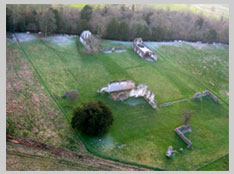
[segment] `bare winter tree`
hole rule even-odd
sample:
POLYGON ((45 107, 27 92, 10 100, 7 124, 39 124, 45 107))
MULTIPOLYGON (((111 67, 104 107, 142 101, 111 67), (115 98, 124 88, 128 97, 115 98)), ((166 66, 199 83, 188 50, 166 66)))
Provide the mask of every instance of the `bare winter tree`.
POLYGON ((56 22, 54 14, 50 5, 43 5, 40 10, 38 14, 38 19, 39 23, 40 31, 44 33, 44 36, 47 36, 49 32, 50 33, 51 33, 55 31, 57 26, 56 27, 56 22))
POLYGON ((193 116, 195 112, 196 111, 190 110, 183 110, 182 112, 184 125, 189 125, 193 116))
POLYGON ((132 40, 137 37, 141 37, 145 40, 160 41, 183 40, 189 41, 216 42, 229 43, 229 19, 223 15, 220 16, 220 19, 209 17, 203 14, 196 14, 188 10, 186 11, 176 11, 168 9, 160 9, 154 8, 149 5, 128 5, 110 4, 103 7, 95 8, 92 5, 86 6, 86 8, 80 10, 69 6, 59 5, 54 6, 48 5, 15 5, 7 5, 7 13, 6 17, 7 23, 7 31, 13 32, 38 31, 42 31, 45 35, 55 33, 80 34, 83 30, 88 29, 94 34, 97 34, 106 39, 128 40, 132 40), (111 28, 116 28, 117 32, 112 32, 108 32, 113 18, 115 18, 118 24, 111 28), (130 32, 118 32, 121 28, 122 29, 127 31, 127 27, 130 32), (86 23, 89 28, 85 27, 84 23, 86 23), (123 25, 123 22, 127 22, 127 25, 123 25))

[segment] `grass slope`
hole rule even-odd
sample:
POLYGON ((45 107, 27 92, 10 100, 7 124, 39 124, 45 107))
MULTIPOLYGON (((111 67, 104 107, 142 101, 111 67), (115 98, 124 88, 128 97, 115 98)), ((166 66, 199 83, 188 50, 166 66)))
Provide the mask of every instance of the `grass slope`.
POLYGON ((21 43, 22 47, 54 96, 62 96, 63 92, 75 89, 79 89, 79 104, 72 104, 61 98, 57 99, 70 118, 72 117, 72 112, 75 107, 83 102, 91 100, 101 100, 111 108, 115 117, 114 123, 108 134, 103 137, 92 138, 84 136, 82 137, 87 149, 95 154, 108 158, 142 164, 166 170, 194 170, 228 153, 228 105, 228 97, 225 95, 228 90, 228 47, 219 48, 209 45, 201 50, 190 46, 185 45, 181 47, 169 46, 162 46, 156 49, 159 56, 156 63, 148 62, 139 58, 131 49, 127 48, 127 52, 106 54, 102 53, 92 56, 83 56, 77 51, 75 43, 66 46, 62 46, 52 42, 35 40, 35 41, 21 43), (109 81, 127 79, 133 80, 138 83, 144 83, 148 84, 150 89, 156 94, 156 100, 161 104, 180 99, 193 97, 194 92, 209 89, 216 93, 223 100, 218 105, 208 98, 206 98, 201 101, 189 101, 154 110, 146 103, 142 100, 139 105, 131 106, 134 101, 120 102, 114 102, 108 94, 102 95, 97 94, 97 89, 107 84, 109 81), (182 120, 181 111, 184 109, 193 109, 196 113, 191 124, 193 132, 187 135, 191 140, 194 146, 194 150, 186 150, 186 146, 178 136, 174 133, 174 129, 182 124, 182 120), (217 65, 221 72, 216 73, 217 67, 213 64, 209 64, 207 72, 202 77, 193 72, 201 69, 200 65, 197 61, 202 61, 206 62, 208 58, 213 60, 214 56, 216 61, 222 61, 217 65), (184 154, 178 153, 175 158, 170 160, 165 158, 165 152, 170 144, 177 150, 182 146, 185 150, 184 154), (119 149, 117 146, 125 144, 125 148, 119 149), (211 85, 208 79, 211 79, 214 86, 211 85))

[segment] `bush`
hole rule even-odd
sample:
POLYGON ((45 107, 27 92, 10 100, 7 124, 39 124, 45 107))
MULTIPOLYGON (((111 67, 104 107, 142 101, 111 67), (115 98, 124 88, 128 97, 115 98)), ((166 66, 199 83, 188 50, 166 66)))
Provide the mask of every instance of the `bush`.
POLYGON ((196 111, 190 110, 183 110, 182 112, 184 125, 190 125, 191 120, 195 112, 196 111))
POLYGON ((100 101, 96 102, 92 101, 86 103, 85 104, 84 102, 82 106, 75 109, 71 123, 73 128, 87 135, 94 136, 102 135, 107 132, 107 131, 112 124, 113 122, 113 116, 111 110, 105 105, 100 101))

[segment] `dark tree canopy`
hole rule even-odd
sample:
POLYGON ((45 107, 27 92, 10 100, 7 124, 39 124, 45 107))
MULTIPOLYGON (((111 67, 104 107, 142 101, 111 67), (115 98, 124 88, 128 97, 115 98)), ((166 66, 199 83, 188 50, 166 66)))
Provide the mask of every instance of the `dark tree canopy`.
POLYGON ((104 39, 124 40, 132 41, 136 38, 140 37, 145 41, 149 40, 154 41, 164 41, 183 40, 196 42, 197 41, 213 43, 214 42, 229 43, 229 18, 225 17, 225 15, 221 15, 220 19, 207 17, 206 15, 200 14, 196 14, 190 11, 176 11, 160 9, 156 9, 147 5, 139 8, 142 5, 131 5, 133 6, 119 4, 109 5, 105 5, 102 7, 95 8, 91 5, 86 5, 80 10, 76 8, 67 6, 53 6, 48 4, 44 5, 26 4, 8 4, 6 8, 6 26, 7 32, 24 32, 28 31, 33 32, 41 32, 45 35, 58 33, 67 34, 79 34, 84 30, 90 30, 92 34, 98 34, 104 39))
POLYGON ((81 19, 84 19, 89 21, 91 19, 92 11, 92 7, 88 5, 85 5, 83 9, 81 11, 81 19))
POLYGON ((85 30, 90 30, 91 28, 87 20, 83 19, 84 20, 80 20, 78 23, 77 28, 77 32, 79 35, 85 30))
POLYGON ((100 101, 97 102, 93 101, 89 101, 91 102, 83 103, 82 107, 79 107, 75 109, 72 120, 72 124, 71 122, 73 128, 78 130, 83 133, 91 136, 95 136, 102 135, 107 132, 108 128, 112 125, 113 121, 113 116, 111 110, 105 105, 100 101))
POLYGON ((111 38, 117 39, 118 37, 118 30, 119 24, 116 18, 114 16, 111 21, 109 23, 106 28, 106 38, 110 39, 111 38))

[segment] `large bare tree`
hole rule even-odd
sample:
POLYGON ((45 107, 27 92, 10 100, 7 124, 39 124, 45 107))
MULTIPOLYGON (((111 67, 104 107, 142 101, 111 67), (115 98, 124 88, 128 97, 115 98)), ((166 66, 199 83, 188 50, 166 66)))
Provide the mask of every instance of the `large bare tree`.
POLYGON ((38 19, 39 23, 40 31, 44 33, 44 36, 47 36, 49 32, 50 33, 53 33, 56 29, 57 28, 56 23, 55 16, 51 7, 51 5, 42 5, 40 9, 38 15, 38 19))

